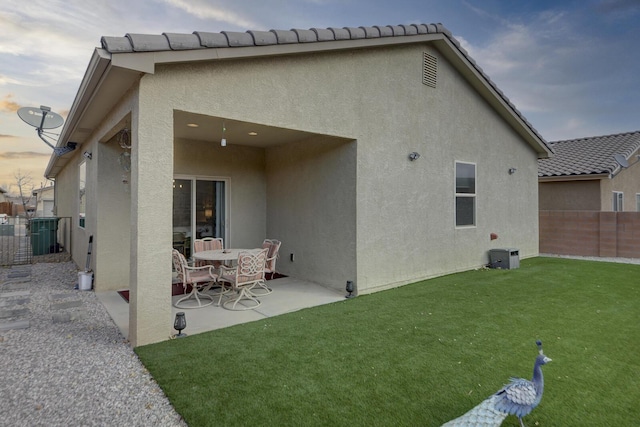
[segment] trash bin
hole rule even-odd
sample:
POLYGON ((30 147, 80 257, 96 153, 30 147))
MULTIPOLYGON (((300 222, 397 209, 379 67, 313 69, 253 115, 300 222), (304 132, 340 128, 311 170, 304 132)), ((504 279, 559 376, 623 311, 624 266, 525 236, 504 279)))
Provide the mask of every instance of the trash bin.
POLYGON ((80 290, 87 291, 92 289, 93 273, 89 271, 89 272, 84 271, 78 273, 79 284, 78 289, 80 290))
POLYGON ((52 245, 54 248, 57 244, 57 240, 58 218, 34 218, 30 220, 31 239, 32 251, 34 256, 48 254, 52 245))
POLYGON ((508 249, 490 249, 490 267, 493 268, 510 269, 514 269, 519 268, 519 249, 510 248, 508 249))
POLYGON ((15 231, 14 226, 13 224, 0 224, 0 236, 13 236, 15 235, 15 231))

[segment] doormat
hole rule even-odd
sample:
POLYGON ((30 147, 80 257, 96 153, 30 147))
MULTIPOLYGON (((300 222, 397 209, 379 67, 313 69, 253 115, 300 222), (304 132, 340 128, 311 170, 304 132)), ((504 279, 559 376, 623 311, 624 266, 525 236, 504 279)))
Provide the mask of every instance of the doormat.
MULTIPOLYGON (((172 296, 181 295, 185 294, 184 286, 180 283, 176 283, 172 285, 172 296)), ((128 290, 121 290, 116 292, 128 303, 130 294, 129 296, 130 291, 128 290)), ((191 291, 191 287, 187 285, 187 291, 189 292, 191 291)))
MULTIPOLYGON (((172 296, 181 295, 185 294, 185 289, 181 283, 173 283, 172 286, 172 296)), ((278 273, 274 273, 273 275, 267 274, 266 277, 267 281, 270 280, 287 277, 288 276, 278 273)), ((129 301, 129 290, 121 290, 116 292, 128 303, 129 301)), ((191 285, 187 285, 186 293, 191 292, 191 285)))

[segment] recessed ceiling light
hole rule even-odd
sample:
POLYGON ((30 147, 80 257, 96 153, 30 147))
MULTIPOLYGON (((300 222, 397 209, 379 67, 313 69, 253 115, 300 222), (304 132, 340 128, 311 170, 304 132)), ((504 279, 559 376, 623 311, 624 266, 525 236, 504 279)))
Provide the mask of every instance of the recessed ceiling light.
POLYGON ((252 136, 256 136, 259 134, 257 133, 258 132, 252 131, 248 133, 248 135, 252 136))
POLYGON ((195 123, 188 123, 187 126, 190 127, 195 128, 199 127, 199 125, 195 123))

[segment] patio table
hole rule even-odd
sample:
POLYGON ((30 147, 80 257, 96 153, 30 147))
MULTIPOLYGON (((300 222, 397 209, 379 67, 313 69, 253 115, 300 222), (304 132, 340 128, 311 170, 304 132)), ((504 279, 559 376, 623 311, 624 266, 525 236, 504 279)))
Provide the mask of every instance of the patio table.
POLYGON ((197 252, 193 254, 193 258, 197 260, 212 261, 233 261, 238 259, 238 255, 242 252, 251 251, 256 251, 261 249, 219 249, 215 250, 209 250, 197 252))

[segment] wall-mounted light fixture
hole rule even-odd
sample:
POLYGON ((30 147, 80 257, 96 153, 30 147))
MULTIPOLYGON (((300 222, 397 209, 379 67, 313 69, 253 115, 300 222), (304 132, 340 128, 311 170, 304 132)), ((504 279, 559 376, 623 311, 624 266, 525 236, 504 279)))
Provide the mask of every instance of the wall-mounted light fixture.
POLYGON ((419 153, 415 152, 411 152, 409 155, 409 159, 412 161, 414 161, 418 159, 421 155, 419 153))
POLYGON ((92 153, 87 151, 86 150, 83 154, 83 156, 87 159, 91 160, 92 158, 92 153))
POLYGON ((226 129, 223 120, 222 127, 222 134, 221 145, 222 147, 226 147, 227 143, 225 136, 225 133, 226 129))
POLYGON ((516 168, 512 167, 510 168, 509 168, 508 172, 510 175, 514 174, 517 170, 516 168))

